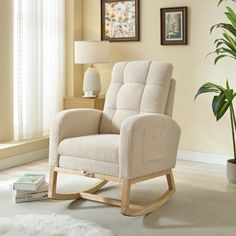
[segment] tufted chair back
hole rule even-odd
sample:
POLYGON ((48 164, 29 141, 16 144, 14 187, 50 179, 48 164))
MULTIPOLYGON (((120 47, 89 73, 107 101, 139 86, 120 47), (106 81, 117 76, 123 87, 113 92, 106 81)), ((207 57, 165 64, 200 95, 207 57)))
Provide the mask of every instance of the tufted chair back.
POLYGON ((123 121, 131 116, 142 113, 155 113, 164 114, 170 116, 172 115, 175 87, 175 82, 172 77, 173 66, 167 62, 159 61, 134 61, 130 62, 120 62, 114 65, 112 75, 111 83, 108 89, 103 113, 100 128, 100 133, 110 133, 119 134, 123 121))

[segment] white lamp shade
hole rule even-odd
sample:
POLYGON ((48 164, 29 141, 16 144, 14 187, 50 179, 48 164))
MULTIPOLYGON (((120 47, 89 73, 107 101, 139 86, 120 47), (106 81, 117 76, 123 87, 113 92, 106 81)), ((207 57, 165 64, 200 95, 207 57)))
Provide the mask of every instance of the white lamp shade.
POLYGON ((109 42, 107 41, 76 41, 74 47, 75 45, 75 51, 74 49, 75 57, 75 64, 88 64, 101 63, 105 63, 109 61, 109 42))

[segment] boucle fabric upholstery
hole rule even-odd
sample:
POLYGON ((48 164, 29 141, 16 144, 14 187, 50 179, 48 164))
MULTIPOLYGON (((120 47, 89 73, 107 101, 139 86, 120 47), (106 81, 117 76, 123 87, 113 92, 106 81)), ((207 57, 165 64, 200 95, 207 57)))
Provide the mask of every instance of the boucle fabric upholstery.
POLYGON ((50 137, 49 154, 49 162, 50 166, 58 166, 59 160, 59 150, 58 150, 60 142, 65 139, 75 137, 90 135, 97 134, 99 133, 99 129, 102 111, 90 109, 71 109, 73 110, 68 110, 60 112, 55 116, 51 123, 50 137))
POLYGON ((119 150, 119 135, 111 135, 107 134, 103 135, 101 134, 99 135, 91 135, 87 136, 77 137, 66 139, 60 142, 59 147, 59 155, 67 156, 71 156, 75 157, 88 159, 93 160, 118 164, 119 162, 118 152, 119 150), (101 148, 101 147, 105 147, 106 148, 101 148))
POLYGON ((123 62, 115 64, 112 74, 112 81, 107 93, 104 111, 93 110, 89 109, 77 109, 64 111, 58 114, 52 122, 50 141, 50 166, 57 166, 113 176, 118 176, 122 178, 131 179, 174 168, 176 163, 176 158, 180 134, 180 128, 176 122, 171 118, 174 99, 175 81, 171 79, 173 69, 171 64, 164 62, 136 61, 134 62, 123 62))
POLYGON ((171 79, 170 83, 169 92, 168 96, 167 101, 165 112, 164 114, 170 117, 172 117, 173 110, 174 100, 175 91, 176 83, 174 79, 171 79))
POLYGON ((133 62, 121 62, 116 64, 113 69, 111 84, 107 92, 104 110, 102 117, 100 132, 103 133, 119 133, 123 121, 129 117, 137 114, 148 113, 153 113, 164 114, 165 112, 172 73, 173 69, 172 65, 168 63, 160 61, 150 62, 152 61, 135 61, 133 62))
MULTIPOLYGON (((88 172, 89 173, 97 173, 105 175, 115 176, 119 176, 119 165, 114 163, 104 162, 84 158, 81 158, 69 156, 60 156, 59 161, 59 166, 64 168, 75 169, 88 172)), ((105 148, 103 147, 102 147, 103 149, 105 148)))
POLYGON ((142 114, 140 115, 136 115, 129 118, 122 124, 120 138, 120 147, 119 151, 120 163, 120 176, 130 179, 141 176, 143 176, 165 170, 174 168, 176 163, 176 154, 178 146, 180 134, 180 129, 178 125, 174 120, 167 116, 158 114, 146 115, 148 114, 142 114))

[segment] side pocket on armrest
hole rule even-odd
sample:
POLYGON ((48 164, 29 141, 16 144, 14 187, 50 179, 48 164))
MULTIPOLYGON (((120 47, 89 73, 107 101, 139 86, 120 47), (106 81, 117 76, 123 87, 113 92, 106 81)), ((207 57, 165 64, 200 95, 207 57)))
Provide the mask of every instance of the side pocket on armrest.
POLYGON ((143 144, 142 157, 143 163, 151 162, 160 160, 164 159, 166 154, 165 151, 166 144, 165 141, 165 132, 163 127, 155 128, 149 127, 144 129, 143 138, 143 144))

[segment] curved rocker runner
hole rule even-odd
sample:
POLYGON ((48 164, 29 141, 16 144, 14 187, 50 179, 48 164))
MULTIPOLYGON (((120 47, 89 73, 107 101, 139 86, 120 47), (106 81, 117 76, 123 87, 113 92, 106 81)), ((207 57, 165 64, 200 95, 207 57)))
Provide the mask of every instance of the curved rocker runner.
MULTIPOLYGON (((62 168, 52 168, 50 172, 49 195, 50 198, 57 200, 71 200, 80 198, 94 201, 112 205, 121 207, 122 214, 130 216, 135 216, 147 214, 152 212, 163 206, 166 202, 170 200, 175 191, 175 186, 172 172, 171 170, 158 173, 154 175, 146 176, 143 179, 139 178, 131 180, 124 180, 117 178, 117 182, 122 184, 122 199, 120 200, 112 198, 105 197, 99 196, 92 193, 95 193, 103 187, 109 181, 109 176, 93 175, 95 176, 105 178, 100 180, 94 185, 89 188, 77 193, 69 193, 65 194, 56 192, 57 176, 59 172, 63 173, 69 173, 69 171, 62 168), (166 175, 168 186, 168 190, 155 202, 151 204, 146 206, 133 204, 130 203, 130 195, 131 185, 145 180, 161 176, 166 175)), ((72 174, 84 175, 80 171, 73 170, 72 174)), ((115 181, 114 177, 112 177, 112 180, 115 181)))

